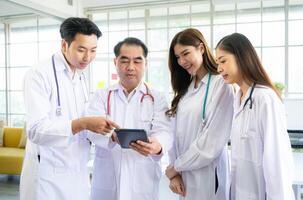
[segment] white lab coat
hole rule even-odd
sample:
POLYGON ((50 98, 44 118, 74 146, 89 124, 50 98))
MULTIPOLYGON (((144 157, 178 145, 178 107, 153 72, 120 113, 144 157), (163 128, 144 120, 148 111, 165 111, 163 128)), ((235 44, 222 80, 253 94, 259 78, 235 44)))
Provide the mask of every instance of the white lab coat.
POLYGON ((294 200, 292 188, 292 173, 294 169, 289 137, 287 132, 285 114, 283 103, 274 92, 273 90, 263 86, 257 85, 252 95, 252 109, 249 108, 250 101, 243 109, 244 103, 248 98, 251 88, 248 91, 242 103, 240 103, 241 91, 239 90, 234 103, 235 112, 231 135, 231 142, 232 146, 231 157, 231 200, 294 200))
POLYGON ((55 54, 55 63, 59 87, 62 115, 56 116, 57 100, 57 93, 51 58, 39 64, 28 72, 25 77, 24 92, 26 113, 27 133, 28 138, 24 163, 21 176, 20 191, 20 200, 39 200, 43 199, 62 200, 82 200, 89 199, 89 176, 86 165, 88 160, 89 154, 90 144, 86 137, 87 133, 82 132, 73 136, 71 128, 71 120, 76 119, 84 115, 85 104, 88 100, 84 76, 76 73, 73 80, 68 71, 68 65, 61 52, 55 54), (38 160, 38 153, 40 156, 40 163, 38 160))
POLYGON ((233 110, 233 92, 232 87, 224 83, 224 81, 219 75, 212 75, 209 88, 209 92, 206 105, 206 124, 202 129, 202 110, 208 76, 207 74, 201 81, 195 90, 194 85, 195 79, 191 83, 186 94, 182 98, 179 103, 176 116, 174 119, 174 146, 169 152, 170 158, 170 162, 178 172, 181 172, 182 177, 186 190, 186 197, 180 197, 180 200, 224 200, 228 199, 228 187, 229 167, 227 151, 226 147, 230 134, 233 110), (218 185, 218 189, 215 194, 215 184, 216 174, 217 170, 218 185))
MULTIPOLYGON (((91 135, 91 141, 96 144, 96 154, 94 163, 91 198, 93 200, 158 200, 159 192, 159 183, 161 175, 161 165, 160 161, 163 154, 158 156, 152 156, 146 157, 130 149, 121 149, 120 145, 113 143, 109 137, 95 135, 91 135)), ((117 123, 122 128, 133 128, 146 129, 148 136, 156 137, 161 144, 163 153, 167 151, 172 145, 172 140, 170 132, 170 126, 169 119, 165 116, 165 112, 168 108, 164 96, 150 88, 150 92, 155 99, 153 104, 150 97, 145 97, 141 105, 140 101, 141 97, 146 91, 144 84, 140 83, 135 92, 129 101, 123 92, 122 86, 118 84, 112 86, 107 89, 97 91, 92 99, 88 109, 88 115, 99 116, 106 116, 107 108, 107 102, 109 90, 113 90, 110 97, 110 113, 109 118, 117 123)))

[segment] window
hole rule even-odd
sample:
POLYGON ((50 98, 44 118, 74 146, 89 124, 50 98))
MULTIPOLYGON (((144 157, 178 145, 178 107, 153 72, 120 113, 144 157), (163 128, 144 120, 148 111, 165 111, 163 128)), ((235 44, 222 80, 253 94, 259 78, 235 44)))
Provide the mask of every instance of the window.
POLYGON ((24 76, 30 67, 37 63, 40 60, 47 58, 53 53, 59 50, 60 46, 59 24, 61 23, 56 20, 53 20, 49 18, 37 17, 30 17, 6 22, 7 26, 1 23, 0 30, 0 107, 0 119, 7 121, 7 124, 11 126, 23 126, 24 122, 24 116, 25 112, 23 96, 23 82, 24 76), (9 53, 8 55, 8 59, 6 59, 5 48, 7 48, 9 53), (5 37, 9 38, 8 44, 5 44, 5 37))
POLYGON ((0 24, 0 120, 6 121, 6 92, 5 94, 6 86, 6 77, 5 60, 6 55, 5 50, 5 31, 4 24, 0 24))
POLYGON ((288 33, 288 45, 289 43, 288 54, 288 66, 287 71, 288 69, 288 92, 290 97, 294 96, 295 97, 302 97, 303 89, 303 83, 301 80, 303 72, 303 65, 299 58, 302 56, 303 48, 303 42, 302 35, 303 33, 302 28, 297 28, 303 26, 303 0, 289 0, 289 10, 288 33))
MULTIPOLYGON (((147 44, 149 50, 147 74, 144 79, 153 86, 166 93, 167 97, 170 97, 170 80, 168 68, 168 50, 170 42, 176 33, 186 28, 191 27, 197 28, 202 32, 210 47, 214 48, 217 43, 223 36, 236 32, 243 33, 250 39, 262 61, 273 82, 283 82, 286 86, 285 97, 303 97, 303 81, 298 81, 301 77, 303 66, 299 59, 303 49, 302 30, 296 27, 303 27, 303 0, 275 0, 257 1, 241 1, 237 3, 227 3, 223 1, 181 2, 141 7, 130 7, 119 10, 115 9, 88 11, 94 22, 96 22, 103 34, 98 43, 97 56, 95 60, 91 65, 88 78, 91 92, 98 88, 103 88, 117 82, 118 78, 113 61, 113 47, 120 41, 129 36, 139 38, 147 44)), ((8 120, 8 125, 20 124, 24 117, 24 110, 22 92, 23 77, 30 66, 48 57, 60 49, 60 38, 59 31, 60 21, 51 18, 39 17, 19 18, 15 20, 0 23, 0 119, 8 120), (6 45, 5 37, 10 39, 6 45)))
MULTIPOLYGON (((105 27, 104 36, 100 42, 101 44, 98 51, 105 54, 98 53, 97 60, 101 59, 102 65, 106 67, 103 74, 109 74, 100 76, 94 75, 94 80, 91 88, 93 92, 98 87, 98 80, 105 83, 106 86, 112 82, 111 79, 116 77, 112 59, 108 59, 113 57, 112 48, 117 42, 128 36, 138 37, 146 43, 150 51, 149 58, 149 63, 146 80, 158 89, 163 90, 170 87, 170 81, 168 76, 167 55, 170 42, 176 33, 186 28, 191 27, 199 29, 204 35, 210 47, 214 48, 218 41, 223 37, 229 34, 236 32, 242 33, 248 37, 254 46, 262 62, 273 82, 280 82, 286 85, 285 97, 292 97, 294 93, 297 96, 303 97, 303 83, 298 81, 299 72, 303 67, 299 60, 300 51, 303 46, 302 30, 297 28, 303 26, 303 0, 275 0, 257 1, 242 1, 237 3, 233 3, 221 1, 213 1, 195 2, 154 5, 150 8, 146 7, 128 7, 120 11, 116 9, 112 10, 93 11, 91 14, 100 27, 105 27), (285 7, 289 7, 288 16, 286 11, 285 7), (105 29, 108 25, 109 29, 105 29)), ((90 71, 96 71, 93 66, 90 71)))

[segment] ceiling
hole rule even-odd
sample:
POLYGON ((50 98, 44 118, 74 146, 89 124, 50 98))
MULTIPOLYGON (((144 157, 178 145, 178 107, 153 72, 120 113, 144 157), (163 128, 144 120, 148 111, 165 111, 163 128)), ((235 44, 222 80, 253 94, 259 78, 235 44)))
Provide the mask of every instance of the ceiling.
MULTIPOLYGON (((16 16, 24 15, 28 15, 36 13, 45 13, 44 9, 49 9, 46 3, 36 0, 29 1, 34 3, 39 2, 39 7, 34 8, 30 6, 22 6, 21 3, 19 5, 17 0, 0 0, 0 20, 8 18, 12 18, 16 16)), ((80 5, 80 11, 82 7, 85 10, 92 8, 99 7, 97 8, 116 6, 128 6, 136 4, 142 4, 146 5, 156 3, 160 3, 167 2, 165 3, 174 2, 178 1, 183 2, 191 1, 189 0, 72 0, 74 5, 80 5)), ((51 15, 62 10, 64 6, 63 5, 67 6, 67 2, 62 1, 62 6, 56 5, 58 6, 52 6, 52 11, 51 15)), ((217 2, 221 1, 225 2, 236 1, 250 1, 248 0, 211 0, 217 2)), ((205 0, 190 0, 193 1, 207 1, 205 0)), ((73 15, 76 13, 68 13, 73 15)), ((22 2, 27 2, 23 0, 22 2)), ((24 4, 31 5, 26 3, 24 4)))
POLYGON ((84 8, 99 7, 103 7, 103 6, 107 7, 121 5, 141 4, 145 4, 153 2, 169 2, 173 0, 101 0, 80 0, 82 1, 82 5, 84 8))
POLYGON ((26 7, 18 5, 14 3, 4 0, 0 0, 0 18, 15 17, 13 16, 23 15, 32 14, 34 13, 33 10, 30 9, 26 7))
MULTIPOLYGON (((6 19, 9 18, 13 18, 17 16, 31 15, 32 14, 39 13, 43 13, 43 9, 39 12, 37 9, 33 9, 29 7, 23 6, 21 4, 14 3, 13 1, 9 0, 0 0, 0 20, 6 19)), ((84 9, 96 7, 107 7, 121 5, 127 5, 140 3, 144 3, 159 2, 159 0, 73 0, 75 4, 80 3, 84 9)), ((169 2, 171 0, 165 0, 169 2)), ((14 1, 17 2, 19 1, 14 1)))

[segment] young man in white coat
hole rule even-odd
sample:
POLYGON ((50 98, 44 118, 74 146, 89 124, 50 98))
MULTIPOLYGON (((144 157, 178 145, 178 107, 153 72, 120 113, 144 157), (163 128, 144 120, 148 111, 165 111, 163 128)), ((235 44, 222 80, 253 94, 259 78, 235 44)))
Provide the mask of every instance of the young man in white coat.
POLYGON ((138 141, 132 144, 130 149, 124 149, 116 142, 115 137, 108 137, 97 135, 90 139, 96 144, 96 154, 94 164, 91 197, 92 200, 159 200, 159 183, 161 175, 161 168, 160 161, 163 154, 171 147, 172 141, 170 134, 170 128, 169 119, 165 116, 165 112, 168 108, 165 97, 155 90, 151 88, 143 81, 143 77, 146 67, 148 50, 144 43, 136 38, 127 38, 123 41, 118 43, 114 49, 115 57, 114 62, 120 79, 119 83, 109 87, 108 89, 100 90, 96 92, 88 108, 88 114, 92 116, 106 116, 117 123, 122 128, 145 129, 149 138, 149 142, 138 141))
POLYGON ((111 121, 101 117, 83 117, 88 98, 89 93, 82 70, 84 70, 95 57, 98 38, 102 35, 96 24, 85 18, 68 18, 61 24, 60 33, 62 38, 61 51, 52 55, 48 60, 39 64, 28 72, 25 77, 24 88, 24 93, 26 113, 27 133, 28 139, 26 149, 26 153, 21 176, 20 189, 20 200, 39 200, 43 199, 62 200, 87 200, 89 197, 89 176, 86 165, 89 157, 90 143, 87 139, 87 132, 84 130, 90 130, 99 134, 103 134, 111 131, 116 125, 111 121))

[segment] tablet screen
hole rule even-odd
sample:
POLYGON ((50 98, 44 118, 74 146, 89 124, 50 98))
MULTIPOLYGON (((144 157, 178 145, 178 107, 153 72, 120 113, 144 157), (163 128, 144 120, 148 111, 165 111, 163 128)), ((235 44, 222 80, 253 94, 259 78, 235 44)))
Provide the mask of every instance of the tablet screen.
POLYGON ((129 144, 132 142, 137 142, 135 141, 140 140, 144 142, 148 142, 148 138, 145 130, 143 129, 116 129, 115 131, 117 134, 118 139, 120 144, 122 148, 130 148, 129 144))

